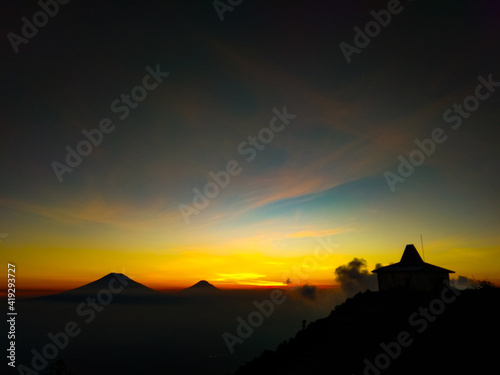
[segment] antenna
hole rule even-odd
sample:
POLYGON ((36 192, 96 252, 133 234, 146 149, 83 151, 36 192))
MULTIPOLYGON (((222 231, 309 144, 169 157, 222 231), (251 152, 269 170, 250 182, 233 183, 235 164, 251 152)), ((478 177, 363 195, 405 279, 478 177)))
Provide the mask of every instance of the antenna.
POLYGON ((421 241, 422 253, 423 259, 425 262, 425 256, 423 242, 422 233, 421 235, 421 241))

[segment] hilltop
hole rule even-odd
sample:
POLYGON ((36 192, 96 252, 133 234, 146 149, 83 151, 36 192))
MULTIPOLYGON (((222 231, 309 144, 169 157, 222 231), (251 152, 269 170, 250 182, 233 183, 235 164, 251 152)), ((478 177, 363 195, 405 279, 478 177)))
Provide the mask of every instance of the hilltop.
POLYGON ((437 374, 452 373, 467 374, 486 373, 496 366, 497 352, 488 336, 500 331, 498 316, 500 309, 500 288, 488 287, 477 290, 467 290, 459 292, 450 288, 444 295, 434 295, 414 294, 410 295, 369 292, 360 293, 335 308, 328 317, 316 321, 297 333, 295 337, 285 341, 274 351, 266 351, 259 357, 241 367, 234 375, 265 373, 305 374, 321 374, 375 375, 384 374, 437 374))

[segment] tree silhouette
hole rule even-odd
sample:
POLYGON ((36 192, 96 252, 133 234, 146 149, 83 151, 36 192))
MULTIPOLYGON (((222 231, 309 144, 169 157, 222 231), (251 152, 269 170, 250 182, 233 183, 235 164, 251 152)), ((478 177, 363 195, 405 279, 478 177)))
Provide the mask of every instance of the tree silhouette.
POLYGON ((496 287, 492 282, 484 280, 480 280, 482 281, 474 281, 473 289, 484 290, 491 290, 496 288, 496 287))

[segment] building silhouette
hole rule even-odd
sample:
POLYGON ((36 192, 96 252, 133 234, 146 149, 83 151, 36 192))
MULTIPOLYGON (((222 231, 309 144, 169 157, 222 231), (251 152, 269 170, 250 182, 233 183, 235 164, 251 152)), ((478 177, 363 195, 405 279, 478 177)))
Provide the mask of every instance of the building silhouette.
POLYGON ((413 244, 407 244, 400 262, 371 271, 377 274, 379 292, 392 291, 429 292, 437 290, 443 287, 443 282, 449 285, 449 274, 455 272, 424 262, 413 244))

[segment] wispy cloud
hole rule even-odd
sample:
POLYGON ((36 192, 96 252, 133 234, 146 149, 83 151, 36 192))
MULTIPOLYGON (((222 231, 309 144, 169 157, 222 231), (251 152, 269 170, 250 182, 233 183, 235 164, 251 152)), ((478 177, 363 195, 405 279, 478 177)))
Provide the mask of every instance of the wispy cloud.
MULTIPOLYGON (((2 199, 0 205, 21 211, 48 218, 62 224, 79 225, 90 223, 106 224, 128 230, 148 230, 159 225, 157 213, 158 207, 156 204, 152 204, 148 207, 137 208, 137 206, 120 202, 105 202, 100 199, 93 199, 89 201, 84 201, 68 203, 64 206, 58 205, 44 205, 44 204, 2 199)), ((175 223, 179 221, 177 212, 166 212, 161 215, 162 221, 167 221, 175 223)))

